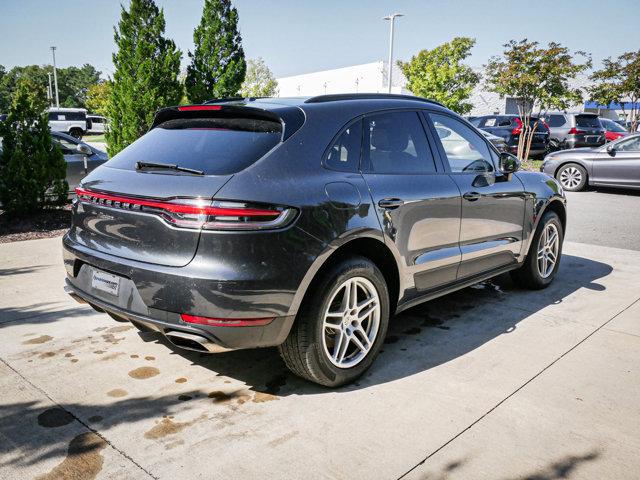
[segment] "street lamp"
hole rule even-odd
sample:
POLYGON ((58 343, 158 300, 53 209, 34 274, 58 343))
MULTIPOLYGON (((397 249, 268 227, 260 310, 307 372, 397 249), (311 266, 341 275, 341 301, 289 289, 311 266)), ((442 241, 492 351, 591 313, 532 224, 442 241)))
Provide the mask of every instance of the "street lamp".
POLYGON ((54 83, 55 89, 56 107, 59 108, 59 96, 58 89, 57 74, 56 69, 55 50, 58 48, 54 46, 49 47, 51 48, 53 59, 53 65, 54 83))
POLYGON ((394 28, 395 18, 403 16, 405 15, 399 13, 395 13, 382 18, 385 20, 390 20, 390 36, 389 57, 388 64, 389 62, 388 73, 388 93, 391 93, 392 85, 393 52, 394 34, 394 28))

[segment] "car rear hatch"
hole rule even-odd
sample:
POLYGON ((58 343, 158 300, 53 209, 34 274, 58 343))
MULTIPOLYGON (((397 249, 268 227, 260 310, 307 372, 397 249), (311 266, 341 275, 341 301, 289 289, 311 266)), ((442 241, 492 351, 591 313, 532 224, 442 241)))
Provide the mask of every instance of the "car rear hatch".
POLYGON ((205 105, 170 108, 159 112, 150 131, 85 178, 77 190, 70 239, 92 250, 127 259, 169 266, 185 266, 194 257, 202 229, 219 222, 242 222, 271 219, 280 212, 267 206, 225 201, 213 201, 215 195, 234 174, 248 167, 277 147, 290 133, 291 128, 285 133, 283 117, 271 111, 239 105, 205 105))
POLYGON ((603 144, 605 140, 604 136, 605 131, 600 122, 597 115, 593 114, 579 114, 575 116, 575 126, 569 132, 569 134, 574 135, 577 143, 584 146, 597 146, 603 144))
MULTIPOLYGON (((549 140, 549 128, 544 121, 536 117, 530 117, 529 121, 529 125, 531 129, 535 128, 533 137, 531 143, 531 149, 545 149, 549 140)), ((514 118, 512 123, 514 126, 512 133, 514 140, 517 141, 522 131, 522 121, 518 117, 514 118)))

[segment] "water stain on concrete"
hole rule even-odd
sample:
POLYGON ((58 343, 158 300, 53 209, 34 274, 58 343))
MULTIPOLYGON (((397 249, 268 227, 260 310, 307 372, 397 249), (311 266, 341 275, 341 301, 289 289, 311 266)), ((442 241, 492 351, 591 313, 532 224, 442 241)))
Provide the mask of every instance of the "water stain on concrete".
POLYGON ((119 333, 127 331, 136 328, 130 325, 124 325, 122 326, 118 326, 109 328, 107 331, 109 333, 119 333))
POLYGON ((75 359, 71 359, 71 363, 76 363, 80 360, 73 358, 75 359))
MULTIPOLYGON (((124 340, 124 337, 118 338, 117 339, 113 333, 107 333, 102 335, 101 334, 102 339, 106 342, 111 344, 116 345, 121 341, 124 340)), ((112 327, 115 328, 121 328, 119 327, 112 327)))
POLYGON ((49 408, 38 415, 37 420, 39 425, 46 428, 55 428, 67 425, 73 421, 74 417, 70 413, 63 409, 58 407, 49 408))
POLYGON ((166 417, 156 423, 156 425, 144 434, 145 438, 157 440, 167 436, 175 434, 192 425, 202 419, 207 417, 203 415, 189 422, 175 422, 172 418, 166 417))
POLYGON ((116 389, 111 390, 106 394, 109 396, 114 398, 118 398, 126 396, 129 393, 123 389, 118 388, 116 389))
POLYGON ((155 376, 160 373, 159 369, 152 367, 140 367, 133 370, 128 373, 131 378, 138 379, 147 379, 155 376))
POLYGON ((66 459, 47 473, 36 478, 39 480, 57 480, 62 479, 85 480, 91 480, 95 479, 102 469, 104 460, 100 452, 107 446, 106 441, 99 436, 92 432, 85 432, 73 438, 69 444, 66 459))
POLYGON ((105 330, 109 327, 99 327, 92 330, 95 332, 100 332, 105 330))
POLYGON ((48 342, 54 338, 48 335, 41 335, 41 336, 22 342, 23 345, 31 345, 42 344, 48 342))
POLYGON ((131 354, 133 355, 130 355, 130 358, 134 359, 139 358, 139 355, 135 354, 131 354))
POLYGON ((421 329, 417 327, 412 327, 404 331, 404 334, 413 335, 419 334, 421 331, 421 329))
POLYGON ((183 383, 187 382, 187 378, 183 377, 182 377, 175 379, 175 383, 183 383))
POLYGON ((185 443, 184 440, 176 440, 176 441, 168 443, 165 445, 165 449, 168 450, 169 450, 184 444, 185 443))
POLYGON ((155 357, 153 356, 145 356, 144 359, 148 361, 154 361, 155 359, 155 357))
POLYGON ((105 356, 101 358, 101 361, 107 361, 112 360, 116 358, 125 354, 124 352, 116 352, 105 356))
POLYGON ((280 437, 268 442, 269 447, 274 447, 286 442, 292 438, 297 437, 295 436, 299 435, 299 431, 296 430, 285 434, 280 437))
POLYGON ((209 393, 208 396, 210 398, 216 403, 227 403, 234 400, 239 404, 243 404, 251 398, 248 391, 240 389, 233 392, 227 393, 220 391, 214 391, 209 393))
POLYGON ((105 351, 103 350, 97 350, 92 353, 96 354, 100 354, 98 355, 105 353, 105 351))
POLYGON ((48 358, 52 357, 56 355, 56 353, 54 352, 48 351, 50 352, 44 352, 39 355, 39 358, 48 358))
POLYGON ((252 401, 255 403, 262 403, 272 401, 279 400, 279 397, 276 396, 268 393, 258 392, 256 392, 253 397, 252 401))
POLYGON ((75 356, 71 353, 66 353, 65 356, 65 358, 69 358, 75 356))

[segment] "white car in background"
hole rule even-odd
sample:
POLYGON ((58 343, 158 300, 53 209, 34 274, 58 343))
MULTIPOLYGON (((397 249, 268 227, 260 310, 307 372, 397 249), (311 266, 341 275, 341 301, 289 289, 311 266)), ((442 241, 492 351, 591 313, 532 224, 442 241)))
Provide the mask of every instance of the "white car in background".
POLYGON ((87 131, 91 129, 91 124, 87 117, 87 110, 78 108, 55 108, 53 107, 48 110, 50 130, 65 133, 80 140, 87 131))
POLYGON ((90 128, 88 133, 95 134, 101 134, 105 133, 108 121, 105 117, 97 115, 87 115, 87 118, 90 124, 90 128))

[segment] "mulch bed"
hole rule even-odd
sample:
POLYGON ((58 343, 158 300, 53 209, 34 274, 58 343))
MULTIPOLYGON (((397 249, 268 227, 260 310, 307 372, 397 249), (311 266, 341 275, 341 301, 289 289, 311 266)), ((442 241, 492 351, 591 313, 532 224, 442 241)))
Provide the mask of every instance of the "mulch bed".
POLYGON ((47 238, 59 236, 65 233, 69 228, 71 221, 71 214, 70 205, 58 208, 49 208, 22 218, 17 218, 9 219, 0 209, 0 244, 40 238, 47 238))

